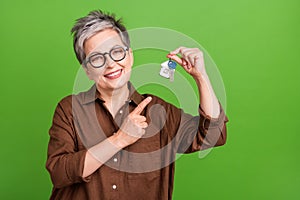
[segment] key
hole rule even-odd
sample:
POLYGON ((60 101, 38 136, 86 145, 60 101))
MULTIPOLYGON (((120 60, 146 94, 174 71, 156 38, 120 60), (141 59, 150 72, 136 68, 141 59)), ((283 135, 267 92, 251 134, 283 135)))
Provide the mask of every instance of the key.
POLYGON ((172 61, 170 58, 168 62, 169 72, 169 77, 171 82, 175 81, 174 80, 174 77, 176 66, 177 65, 175 61, 172 61))
POLYGON ((169 72, 169 76, 170 82, 173 82, 174 80, 175 69, 170 69, 169 72))

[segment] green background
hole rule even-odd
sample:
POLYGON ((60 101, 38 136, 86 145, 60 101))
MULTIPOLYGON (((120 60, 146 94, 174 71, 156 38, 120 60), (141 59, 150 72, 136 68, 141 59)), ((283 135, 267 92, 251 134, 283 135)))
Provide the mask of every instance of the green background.
POLYGON ((51 182, 45 166, 48 132, 56 104, 63 97, 72 93, 74 80, 79 67, 72 49, 72 39, 69 31, 76 19, 97 8, 116 13, 118 17, 122 17, 128 29, 152 26, 173 29, 183 33, 198 41, 209 53, 217 65, 222 75, 227 93, 227 107, 226 112, 230 120, 228 124, 228 141, 226 145, 215 149, 205 159, 199 159, 197 153, 183 156, 177 161, 174 194, 174 200, 190 199, 299 199, 300 174, 298 118, 300 96, 299 92, 300 14, 300 1, 296 0, 217 0, 204 1, 200 0, 170 1, 92 0, 87 1, 71 0, 25 0, 2 0, 0 4, 1 84, 1 137, 0 144, 1 168, 0 199, 48 199, 51 191, 51 182))

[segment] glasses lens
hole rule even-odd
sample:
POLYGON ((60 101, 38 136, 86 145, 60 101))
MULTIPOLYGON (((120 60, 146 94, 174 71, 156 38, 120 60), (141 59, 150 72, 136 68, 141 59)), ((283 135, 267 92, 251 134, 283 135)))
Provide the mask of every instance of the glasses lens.
POLYGON ((113 49, 110 51, 110 57, 115 61, 120 61, 125 58, 126 54, 125 48, 124 50, 122 47, 117 47, 113 49))
POLYGON ((89 59, 89 60, 92 66, 96 67, 100 67, 104 65, 105 61, 105 57, 103 55, 98 54, 91 56, 89 59))

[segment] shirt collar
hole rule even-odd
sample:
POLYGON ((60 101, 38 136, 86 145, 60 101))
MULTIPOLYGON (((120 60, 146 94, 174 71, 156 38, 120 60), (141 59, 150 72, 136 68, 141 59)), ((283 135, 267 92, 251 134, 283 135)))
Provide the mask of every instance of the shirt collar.
MULTIPOLYGON (((99 91, 97 89, 96 85, 94 84, 89 90, 84 93, 83 100, 82 104, 88 104, 97 100, 98 98, 102 103, 106 102, 101 98, 101 95, 99 91)), ((131 82, 128 82, 127 87, 128 85, 129 93, 129 97, 127 101, 129 103, 133 102, 134 104, 138 105, 145 97, 138 93, 134 87, 131 82)))

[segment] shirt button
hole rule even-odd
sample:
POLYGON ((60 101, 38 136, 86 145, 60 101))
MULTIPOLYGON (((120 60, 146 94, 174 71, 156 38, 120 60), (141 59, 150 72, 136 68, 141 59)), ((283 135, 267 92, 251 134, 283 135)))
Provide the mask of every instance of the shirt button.
POLYGON ((123 110, 120 110, 119 113, 122 114, 123 112, 123 110))
POLYGON ((117 187, 118 186, 114 185, 111 187, 115 190, 117 187))
POLYGON ((114 158, 113 161, 116 162, 119 160, 116 158, 114 158))

